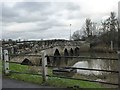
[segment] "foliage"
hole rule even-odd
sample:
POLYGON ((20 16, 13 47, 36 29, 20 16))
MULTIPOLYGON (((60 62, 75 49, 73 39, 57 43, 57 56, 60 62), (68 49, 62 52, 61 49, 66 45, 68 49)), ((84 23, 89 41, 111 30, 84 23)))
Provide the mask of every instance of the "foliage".
POLYGON ((89 37, 92 36, 92 23, 91 19, 87 18, 89 19, 86 19, 85 26, 85 31, 84 29, 85 36, 89 37))
POLYGON ((80 40, 81 39, 81 35, 80 30, 78 30, 74 32, 72 36, 72 39, 75 40, 80 40))
POLYGON ((100 37, 101 41, 104 41, 102 42, 108 45, 110 45, 110 42, 113 41, 114 45, 117 43, 117 36, 118 36, 117 32, 118 26, 118 22, 114 12, 111 12, 110 15, 109 19, 108 17, 103 23, 102 21, 102 28, 103 32, 100 37))
POLYGON ((75 31, 72 36, 73 40, 83 40, 90 39, 92 37, 93 39, 94 35, 95 37, 97 33, 96 32, 96 23, 92 22, 91 19, 87 18, 85 22, 85 26, 84 24, 83 27, 79 30, 75 31))
POLYGON ((111 44, 111 40, 113 43, 114 48, 117 47, 118 35, 118 21, 114 12, 111 12, 109 17, 105 20, 99 25, 97 23, 93 22, 92 21, 91 19, 87 18, 84 25, 80 30, 84 32, 80 33, 84 35, 80 35, 79 32, 81 31, 75 31, 73 34, 73 38, 74 36, 73 40, 79 40, 80 36, 81 38, 81 40, 85 40, 89 42, 94 46, 100 44, 106 44, 109 48, 111 44))

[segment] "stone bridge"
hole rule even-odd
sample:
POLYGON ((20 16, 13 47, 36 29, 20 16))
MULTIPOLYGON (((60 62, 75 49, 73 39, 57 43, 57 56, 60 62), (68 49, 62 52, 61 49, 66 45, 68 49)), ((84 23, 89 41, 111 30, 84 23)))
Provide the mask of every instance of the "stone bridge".
MULTIPOLYGON (((40 41, 42 42, 37 42, 35 43, 31 42, 27 43, 29 42, 23 44, 23 45, 18 44, 16 45, 7 47, 7 49, 8 49, 10 53, 15 54, 17 53, 18 55, 18 51, 22 50, 24 51, 20 52, 19 51, 19 55, 21 52, 23 54, 22 52, 24 52, 24 55, 26 54, 29 55, 41 55, 41 51, 43 51, 44 50, 46 54, 46 55, 51 56, 78 56, 80 55, 80 51, 82 48, 86 48, 84 49, 88 48, 89 50, 89 45, 90 47, 89 43, 77 41, 40 41)), ((41 60, 42 60, 40 56, 38 57, 39 56, 18 56, 14 57, 10 57, 12 58, 9 60, 18 62, 22 63, 22 62, 27 59, 31 61, 32 63, 37 64, 41 64, 41 60)), ((61 58, 47 57, 48 63, 49 64, 56 66, 62 66, 71 65, 68 63, 68 59, 66 58, 61 58)), ((72 58, 71 60, 73 60, 72 58)), ((75 59, 74 61, 76 61, 75 59)))

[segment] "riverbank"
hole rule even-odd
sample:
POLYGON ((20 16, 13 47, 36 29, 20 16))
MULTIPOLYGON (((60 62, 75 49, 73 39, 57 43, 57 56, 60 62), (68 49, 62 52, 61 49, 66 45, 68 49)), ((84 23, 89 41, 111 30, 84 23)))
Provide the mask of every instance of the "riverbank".
MULTIPOLYGON (((118 78, 117 80, 118 76, 119 75, 115 74, 101 75, 93 75, 95 74, 89 75, 85 75, 77 73, 77 75, 76 73, 74 77, 73 75, 73 77, 81 79, 85 79, 97 81, 105 82, 114 83, 118 83, 118 78)), ((100 87, 109 88, 116 88, 119 86, 115 85, 110 85, 108 84, 98 83, 102 86, 100 87)))
MULTIPOLYGON (((102 88, 100 84, 90 82, 77 80, 66 79, 55 77, 48 77, 48 78, 47 82, 43 83, 42 80, 42 76, 38 75, 40 76, 36 75, 22 74, 17 74, 13 73, 8 76, 7 77, 14 79, 21 80, 27 82, 33 83, 41 85, 51 86, 60 88, 63 87, 64 88, 71 87, 75 88, 75 86, 82 88, 102 88)), ((26 66, 13 64, 10 64, 10 69, 13 70, 20 72, 27 72, 27 70, 28 70, 30 66, 26 66)), ((49 70, 48 74, 52 73, 51 72, 51 70, 49 70)))
POLYGON ((102 53, 117 53, 117 48, 115 49, 116 48, 112 49, 108 46, 106 45, 96 45, 98 46, 88 47, 81 47, 80 50, 81 54, 83 52, 88 52, 93 53, 91 52, 102 53))

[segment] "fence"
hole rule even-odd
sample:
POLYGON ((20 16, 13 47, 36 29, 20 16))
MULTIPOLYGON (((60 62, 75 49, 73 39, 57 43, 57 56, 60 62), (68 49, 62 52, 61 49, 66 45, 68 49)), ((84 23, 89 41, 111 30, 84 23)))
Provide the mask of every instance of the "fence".
MULTIPOLYGON (((63 58, 78 58, 91 59, 97 59, 110 60, 119 60, 115 58, 98 58, 88 57, 74 56, 47 56, 45 57, 50 57, 63 58)), ((119 71, 105 70, 95 69, 83 68, 69 67, 62 67, 60 68, 69 69, 76 69, 85 70, 98 71, 108 72, 115 73, 119 73, 119 71)), ((96 81, 84 79, 68 78, 69 77, 61 77, 59 78, 64 78, 76 80, 80 80, 84 81, 95 82, 106 84, 113 85, 120 85, 118 84, 106 82, 96 81)), ((59 77, 54 75, 54 76, 47 75, 45 76, 54 77, 59 77)), ((48 67, 53 67, 53 68, 57 66, 45 66, 48 67)), ((120 78, 120 77, 119 76, 119 78, 120 78)))
MULTIPOLYGON (((120 85, 120 79, 119 74, 120 76, 120 71, 106 70, 95 69, 83 68, 69 67, 62 67, 60 68, 69 69, 77 69, 84 70, 88 71, 86 70, 95 71, 99 71, 106 72, 117 73, 118 75, 118 83, 114 83, 99 81, 97 81, 85 79, 80 79, 63 76, 53 75, 48 75, 48 70, 46 69, 50 67, 54 68, 57 66, 54 66, 50 65, 52 66, 47 65, 47 57, 51 57, 62 58, 75 58, 90 59, 95 59, 110 60, 115 60, 115 61, 117 60, 119 64, 118 65, 118 69, 120 65, 120 60, 116 58, 96 58, 90 57, 76 56, 47 56, 45 52, 43 50, 42 55, 26 55, 29 56, 35 56, 42 57, 42 74, 25 73, 23 71, 23 73, 15 71, 10 71, 9 68, 9 63, 13 63, 20 64, 22 63, 12 62, 10 62, 9 59, 9 55, 7 50, 4 50, 4 70, 5 74, 13 73, 24 74, 40 75, 41 75, 43 79, 43 82, 46 82, 48 77, 55 77, 68 79, 77 80, 85 81, 92 82, 100 83, 104 84, 115 85, 117 85, 119 89, 120 85)), ((118 53, 119 59, 120 57, 120 53, 118 53)))
MULTIPOLYGON (((8 53, 8 50, 5 50, 3 51, 3 71, 5 75, 9 75, 10 73, 16 73, 16 74, 30 74, 30 75, 39 75, 39 76, 43 76, 44 75, 44 71, 47 71, 44 69, 44 67, 45 66, 44 63, 42 64, 42 71, 43 71, 43 73, 42 74, 37 74, 37 73, 30 73, 30 72, 18 72, 18 71, 10 70, 10 65, 9 65, 10 63, 19 64, 21 65, 21 63, 19 62, 10 61, 10 58, 9 58, 10 56, 32 56, 32 57, 36 57, 37 56, 37 57, 41 57, 41 55, 27 55, 25 54, 25 55, 22 54, 10 54, 8 53)), ((40 65, 35 65, 35 64, 30 65, 32 67, 32 66, 40 66, 40 65)), ((44 53, 43 54, 44 55, 44 53)), ((43 56, 44 57, 44 56, 43 56)), ((25 65, 26 65, 26 64, 25 65)), ((44 78, 43 79, 44 79, 44 78)), ((43 81, 44 81, 44 80, 43 81)))

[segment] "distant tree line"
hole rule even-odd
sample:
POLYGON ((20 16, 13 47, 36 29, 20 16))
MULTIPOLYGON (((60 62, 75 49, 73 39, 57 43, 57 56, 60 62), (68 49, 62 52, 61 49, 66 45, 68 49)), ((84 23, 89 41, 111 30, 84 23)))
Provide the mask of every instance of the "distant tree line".
POLYGON ((111 45, 111 41, 112 42, 114 47, 116 47, 117 43, 118 39, 117 41, 118 31, 118 21, 116 16, 114 12, 111 12, 109 17, 105 20, 100 23, 100 25, 96 24, 98 23, 92 22, 93 21, 89 18, 87 18, 84 25, 81 29, 74 32, 72 36, 72 39, 75 40, 85 40, 91 43, 98 44, 103 43, 109 46, 111 45))

